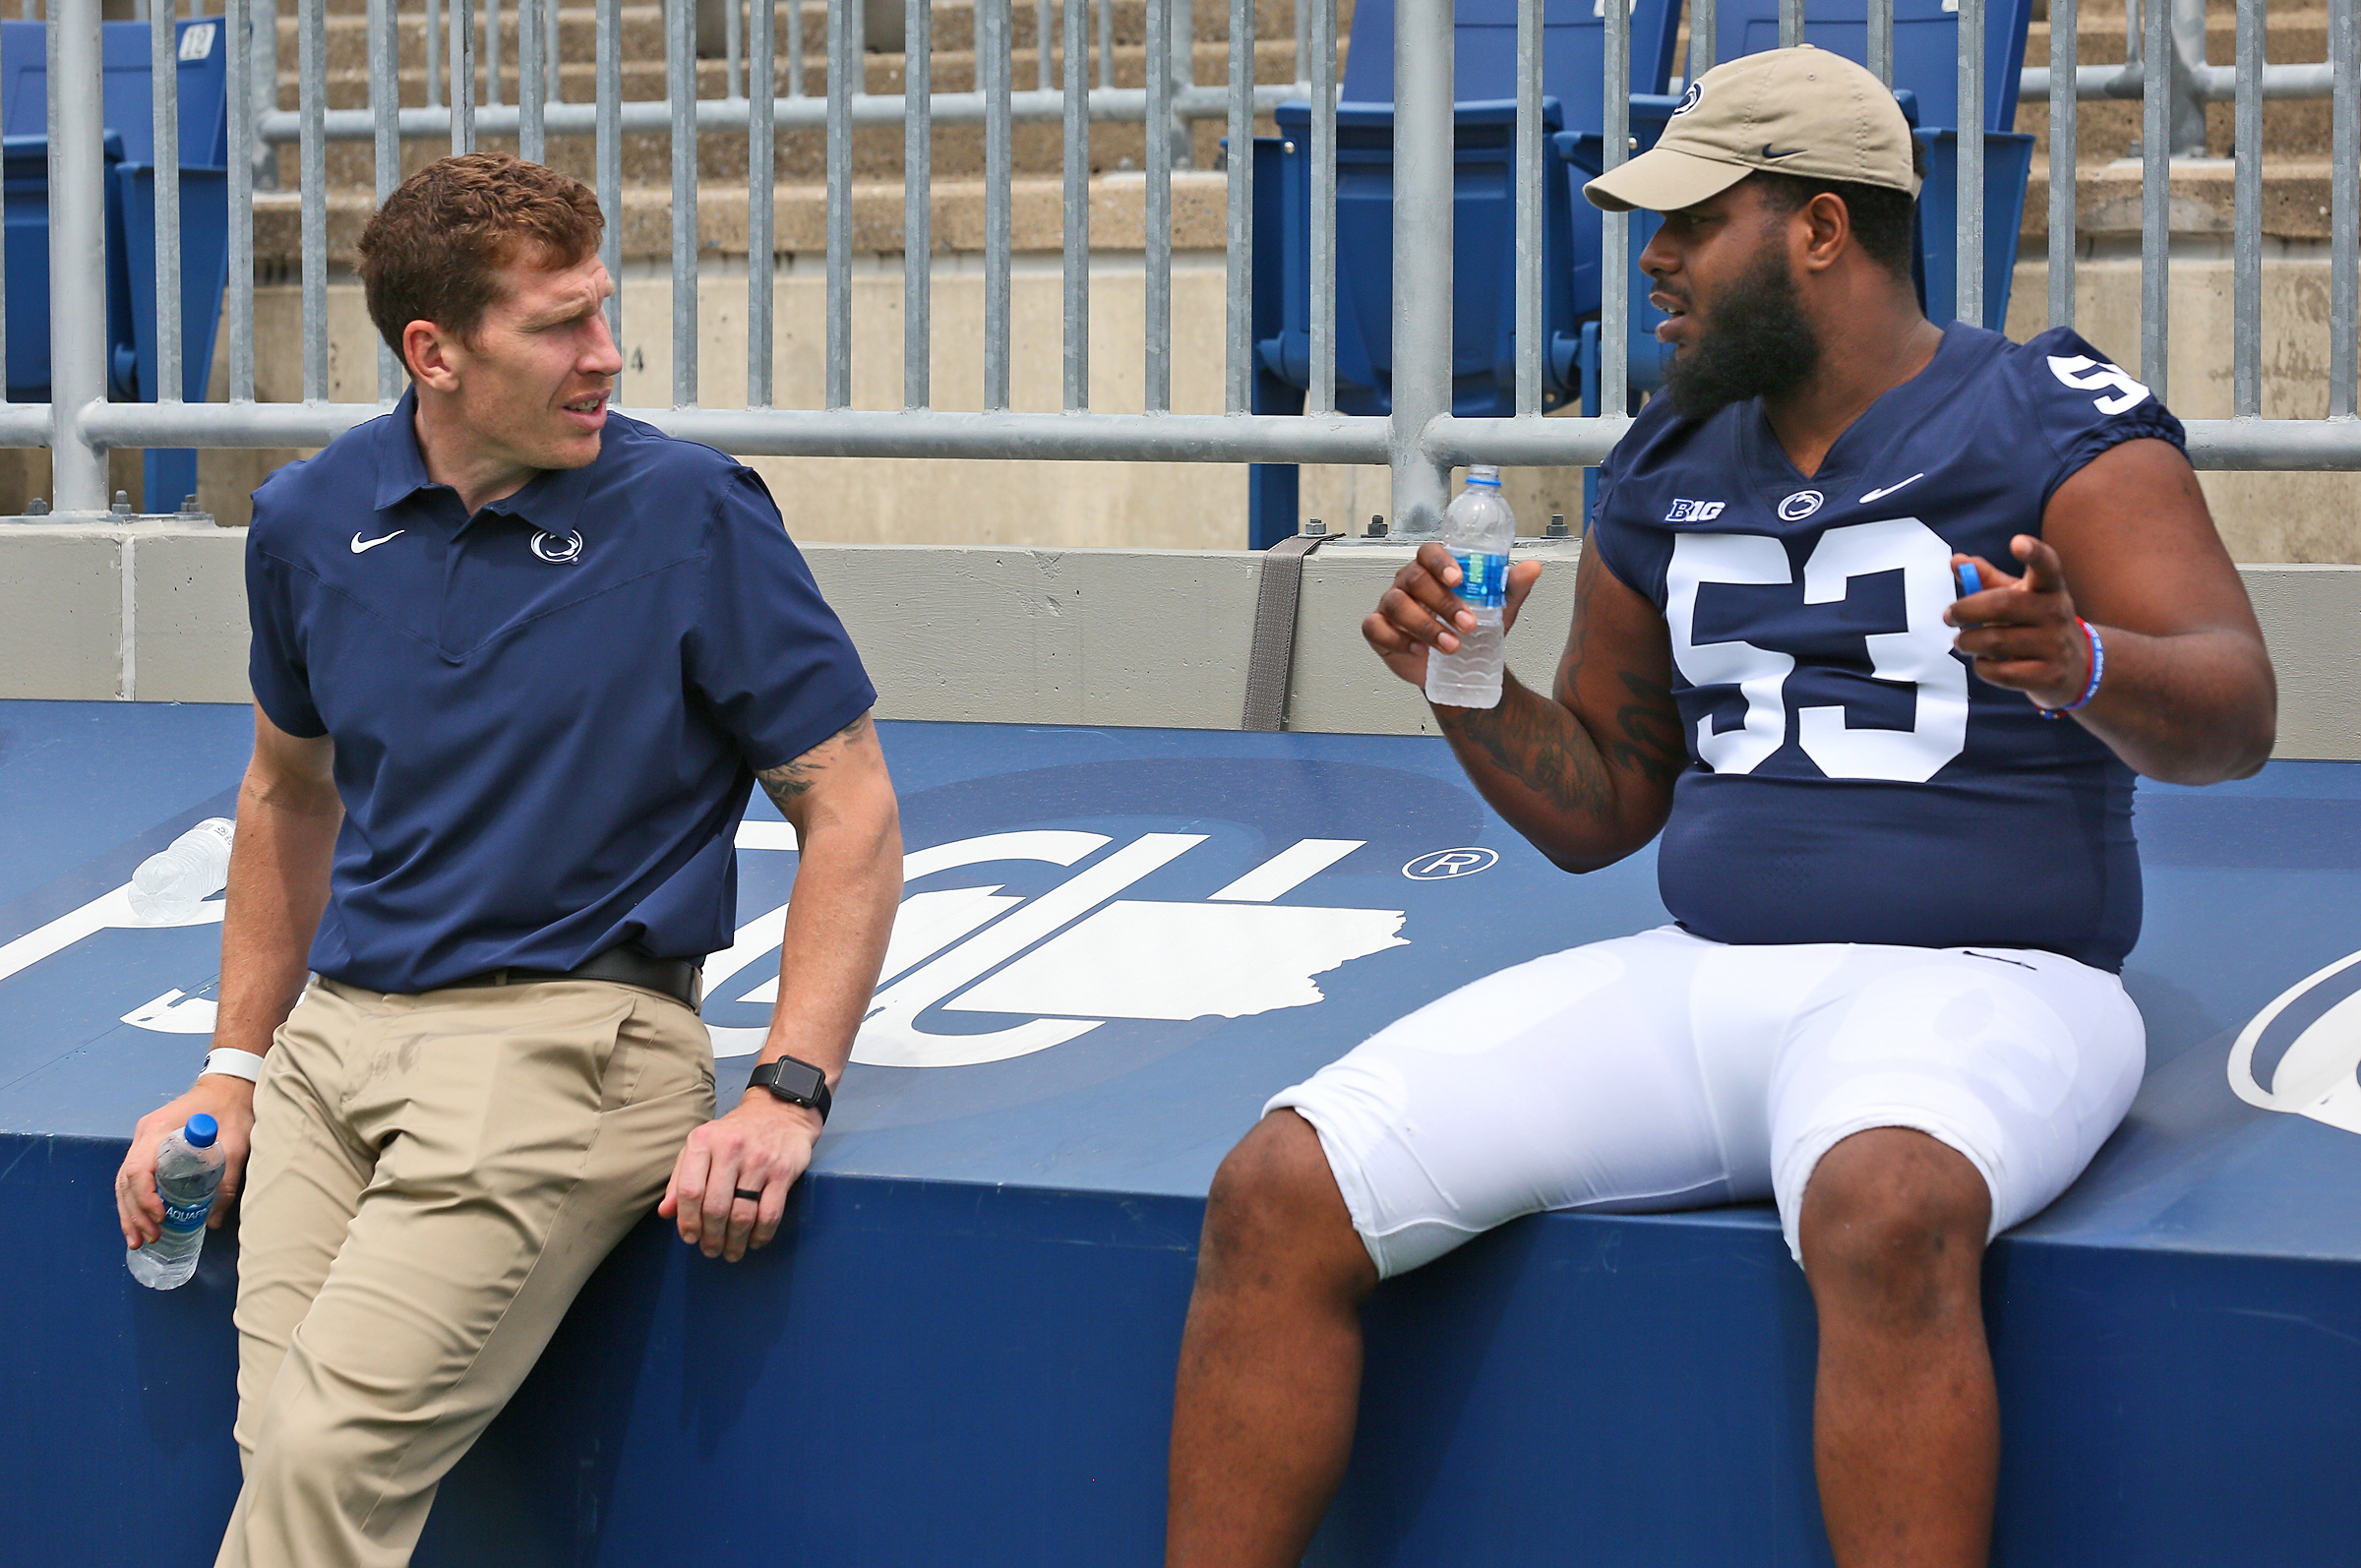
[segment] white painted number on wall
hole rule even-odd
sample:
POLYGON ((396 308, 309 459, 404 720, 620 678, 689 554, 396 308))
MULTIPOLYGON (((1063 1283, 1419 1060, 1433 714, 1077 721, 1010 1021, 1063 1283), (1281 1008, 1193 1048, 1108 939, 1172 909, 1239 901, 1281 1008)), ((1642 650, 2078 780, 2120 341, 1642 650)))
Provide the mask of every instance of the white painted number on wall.
POLYGON ((2116 394, 2093 399, 2098 412, 2111 416, 2121 414, 2150 396, 2149 389, 2114 364, 2082 356, 2049 356, 2047 362, 2052 372, 2063 385, 2082 391, 2113 390, 2116 394))
POLYGON ((209 59, 212 51, 216 32, 216 26, 209 23, 191 27, 181 35, 178 58, 185 63, 209 59))
MULTIPOLYGON (((1916 711, 1910 729, 1848 728, 1842 705, 1814 704, 1797 708, 1798 745, 1827 777, 1924 782, 1964 750, 1968 715, 1967 670, 1952 653, 1952 634, 1941 619, 1952 598, 1949 546, 1919 519, 1904 518, 1829 529, 1804 565, 1804 604, 1837 604, 1846 600, 1850 579, 1895 571, 1903 572, 1907 628, 1864 637, 1876 680, 1913 685, 1916 711)), ((1783 746, 1786 730, 1786 684, 1794 667, 1793 657, 1740 640, 1698 643, 1694 636, 1697 595, 1706 583, 1782 584, 1793 581, 1786 551, 1777 539, 1747 535, 1678 535, 1667 576, 1667 614, 1676 664, 1693 686, 1736 686, 1746 704, 1739 727, 1717 731, 1711 716, 1698 722, 1699 756, 1719 772, 1749 773, 1783 746)))

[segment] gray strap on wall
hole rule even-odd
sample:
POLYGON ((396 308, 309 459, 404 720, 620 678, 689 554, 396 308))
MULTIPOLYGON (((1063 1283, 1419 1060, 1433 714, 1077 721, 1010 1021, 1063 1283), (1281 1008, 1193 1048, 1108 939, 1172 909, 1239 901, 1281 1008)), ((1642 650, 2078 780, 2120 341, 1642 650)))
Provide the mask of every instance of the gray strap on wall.
POLYGON ((1290 681, 1303 558, 1334 535, 1324 534, 1296 534, 1265 550, 1259 574, 1257 602, 1249 655, 1241 730, 1275 732, 1283 728, 1290 681))

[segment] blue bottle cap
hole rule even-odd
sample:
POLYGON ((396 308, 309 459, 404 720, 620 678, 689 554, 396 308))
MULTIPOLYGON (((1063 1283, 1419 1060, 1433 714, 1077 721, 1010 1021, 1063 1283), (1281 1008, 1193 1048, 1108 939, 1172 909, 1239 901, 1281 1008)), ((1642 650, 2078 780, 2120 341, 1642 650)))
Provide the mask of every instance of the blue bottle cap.
POLYGON ((199 1113, 190 1117, 183 1130, 184 1140, 193 1147, 203 1148, 211 1146, 217 1138, 218 1128, 215 1118, 207 1114, 199 1113))

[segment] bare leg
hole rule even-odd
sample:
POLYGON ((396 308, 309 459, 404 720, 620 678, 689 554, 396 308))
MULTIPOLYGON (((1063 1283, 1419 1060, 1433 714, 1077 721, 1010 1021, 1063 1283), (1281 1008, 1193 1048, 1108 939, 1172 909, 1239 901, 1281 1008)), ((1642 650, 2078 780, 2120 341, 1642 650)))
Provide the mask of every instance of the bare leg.
POLYGON ((1180 1357, 1171 1461, 1167 1568, 1295 1568, 1347 1467, 1356 1417, 1362 1363, 1359 1304, 1376 1283, 1375 1269, 1356 1232, 1313 1128, 1291 1110, 1268 1115, 1225 1160, 1211 1188, 1196 1279, 1180 1357))
POLYGON ((1982 1568, 1988 1557, 1999 1447, 1996 1389, 1981 1317, 1979 1282, 1991 1198, 1980 1174, 1959 1153, 1918 1131, 1884 1127, 1849 1136, 1824 1156, 1805 1193, 1800 1231, 1805 1267, 1818 1308, 1820 1340, 1815 1411, 1815 1453, 1825 1524, 1840 1568, 1982 1568))

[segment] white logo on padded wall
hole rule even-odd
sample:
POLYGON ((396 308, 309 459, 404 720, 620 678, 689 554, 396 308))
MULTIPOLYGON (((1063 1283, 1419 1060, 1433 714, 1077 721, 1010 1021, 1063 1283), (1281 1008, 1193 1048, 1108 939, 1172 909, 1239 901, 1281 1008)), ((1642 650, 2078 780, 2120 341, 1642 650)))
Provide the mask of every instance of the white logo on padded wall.
POLYGON ((2226 1061, 2229 1085, 2239 1098, 2263 1109, 2298 1115, 2349 1132, 2361 1133, 2361 991, 2344 982, 2345 995, 2299 1031, 2281 1055, 2267 1088, 2259 1081, 2253 1064, 2257 1047, 2268 1030, 2289 1007, 2318 990, 2335 983, 2361 961, 2361 953, 2350 954, 2308 977, 2275 998, 2247 1024, 2238 1037, 2226 1061))
POLYGON ((1701 522, 1716 519, 1725 509, 1726 503, 1720 501, 1703 501, 1674 499, 1665 518, 1665 522, 1701 522))
POLYGON ((1473 874, 1488 869, 1500 860, 1497 852, 1486 848, 1471 846, 1440 851, 1420 857, 1406 864, 1401 872, 1405 876, 1417 880, 1448 879, 1473 874))
POLYGON ((1809 516, 1820 509, 1825 499, 1821 492, 1807 489, 1789 495, 1781 502, 1776 510, 1780 519, 1791 521, 1800 520, 1809 516))
POLYGON ((532 552, 542 560, 556 564, 572 563, 581 555, 584 541, 578 531, 571 531, 563 537, 537 529, 530 545, 532 552))
MULTIPOLYGON (((963 868, 1023 861, 1083 869, 1048 890, 1026 898, 1005 893, 1001 883, 931 887, 906 895, 852 1060, 877 1066, 948 1067, 1003 1060, 1059 1045, 1120 1019, 1182 1021, 1209 1016, 1236 1018, 1323 1001, 1315 977, 1407 940, 1399 935, 1406 911, 1274 903, 1362 845, 1363 840, 1302 839, 1198 901, 1130 900, 1117 896, 1205 841, 1203 834, 1147 833, 1116 849, 1106 834, 1044 828, 991 834, 915 851, 905 858, 905 882, 963 868), (921 1017, 934 1010, 1023 1016, 1023 1021, 982 1033, 942 1033, 921 1026, 921 1017)), ((765 1005, 777 999, 776 958, 785 905, 744 924, 732 948, 707 960, 707 997, 765 1005), (766 959, 764 979, 743 994, 723 989, 740 973, 766 959)), ((760 1048, 765 1029, 709 1025, 717 1057, 749 1055, 760 1048)), ((740 849, 793 849, 787 824, 749 821, 740 830, 740 849)))
MULTIPOLYGON (((999 1061, 1062 1044, 1114 1020, 1233 1019, 1325 1000, 1316 977, 1408 940, 1400 935, 1406 911, 1275 902, 1362 846, 1363 840, 1303 838, 1197 901, 1126 899, 1120 894, 1206 841, 1203 834, 1148 833, 1119 847, 1103 833, 1041 829, 988 834, 916 851, 905 858, 905 879, 912 882, 959 869, 1018 861, 1082 869, 1032 897, 1010 895, 998 882, 927 887, 904 898, 853 1060, 876 1065, 938 1067, 999 1061), (982 1033, 938 1033, 919 1021, 937 1007, 952 1013, 1020 1015, 1023 1021, 982 1033)), ((707 998, 768 1006, 777 998, 776 958, 786 911, 784 903, 740 926, 732 948, 709 957, 704 971, 707 998), (729 983, 757 965, 763 978, 742 993, 729 983)), ((138 928, 125 883, 15 939, 0 943, 0 981, 109 928, 138 928)), ((121 1014, 123 1024, 166 1034, 209 1035, 216 1019, 215 999, 175 989, 121 1014)), ((748 820, 739 828, 738 849, 794 851, 795 831, 784 822, 748 820)), ((748 1055, 760 1048, 766 1029, 708 1025, 717 1057, 748 1055)), ((1498 860, 1493 850, 1442 851, 1411 864, 1451 863, 1433 875, 1465 875, 1498 860)), ((225 904, 217 898, 199 904, 184 924, 218 923, 225 904)))

